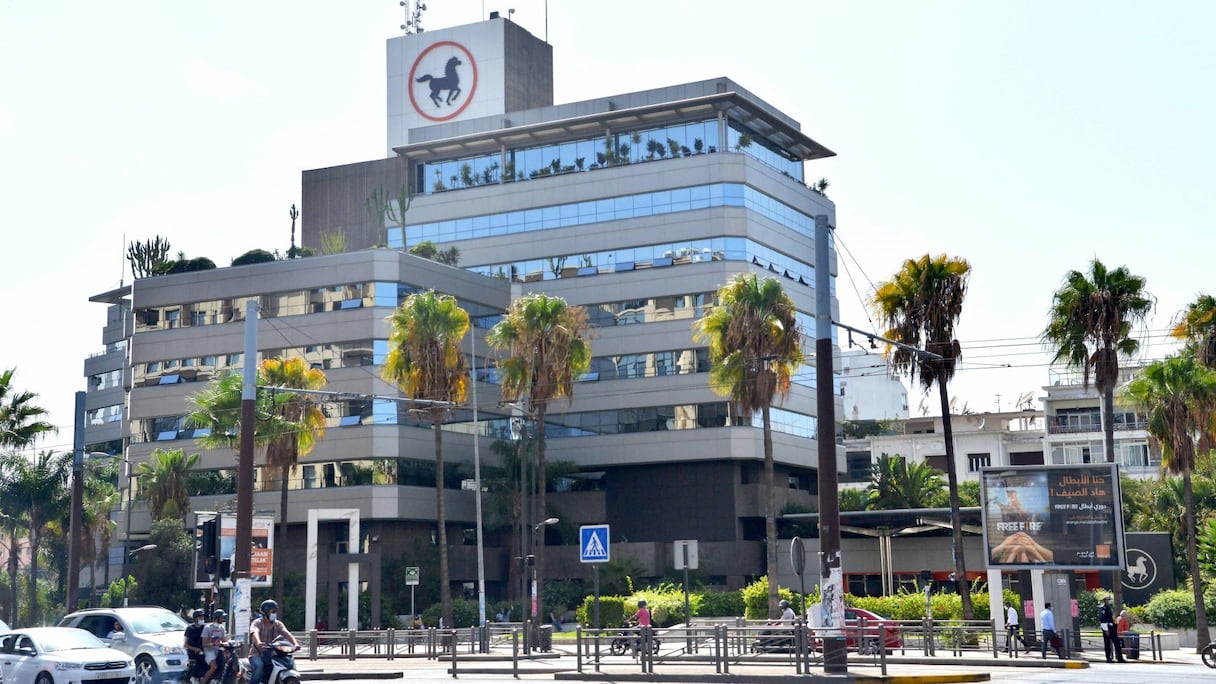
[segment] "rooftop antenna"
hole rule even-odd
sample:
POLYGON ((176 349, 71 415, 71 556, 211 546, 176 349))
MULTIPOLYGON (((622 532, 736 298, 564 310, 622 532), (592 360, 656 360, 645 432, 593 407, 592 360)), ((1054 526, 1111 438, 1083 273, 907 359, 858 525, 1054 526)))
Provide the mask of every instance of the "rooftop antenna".
POLYGON ((426 4, 420 0, 400 0, 400 6, 404 9, 405 15, 405 22, 399 27, 404 31, 405 35, 409 35, 425 31, 420 25, 422 13, 427 9, 426 4))
POLYGON ((288 255, 290 260, 296 258, 297 254, 297 249, 295 243, 295 235, 296 221, 299 216, 299 212, 293 203, 288 213, 291 219, 291 241, 288 255))
POLYGON ((126 243, 125 232, 122 236, 122 244, 120 250, 120 254, 124 256, 121 260, 120 277, 120 288, 124 286, 125 282, 126 261, 125 256, 126 243))

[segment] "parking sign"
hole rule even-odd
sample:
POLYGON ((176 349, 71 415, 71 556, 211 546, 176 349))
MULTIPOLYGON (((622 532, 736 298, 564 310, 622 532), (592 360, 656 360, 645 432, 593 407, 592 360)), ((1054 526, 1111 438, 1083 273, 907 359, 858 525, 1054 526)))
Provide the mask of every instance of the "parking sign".
POLYGON ((580 527, 580 562, 585 563, 608 563, 610 559, 609 524, 602 525, 586 525, 580 527))

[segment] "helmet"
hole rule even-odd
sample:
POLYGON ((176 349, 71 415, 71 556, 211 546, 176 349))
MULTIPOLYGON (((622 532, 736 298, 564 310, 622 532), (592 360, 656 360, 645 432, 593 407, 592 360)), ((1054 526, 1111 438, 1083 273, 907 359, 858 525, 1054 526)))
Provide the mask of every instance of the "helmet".
POLYGON ((640 607, 645 607, 647 604, 646 600, 642 599, 644 600, 639 600, 637 605, 640 607))
POLYGON ((192 611, 192 618, 201 618, 205 616, 204 610, 200 609, 196 609, 192 611))
POLYGON ((222 619, 226 618, 226 612, 221 609, 217 609, 213 611, 213 619, 222 619))
POLYGON ((784 600, 779 601, 779 607, 785 609, 783 608, 788 608, 790 604, 789 604, 788 600, 784 600))
POLYGON ((260 612, 265 613, 272 611, 277 611, 278 607, 277 602, 271 599, 267 599, 260 604, 260 612))

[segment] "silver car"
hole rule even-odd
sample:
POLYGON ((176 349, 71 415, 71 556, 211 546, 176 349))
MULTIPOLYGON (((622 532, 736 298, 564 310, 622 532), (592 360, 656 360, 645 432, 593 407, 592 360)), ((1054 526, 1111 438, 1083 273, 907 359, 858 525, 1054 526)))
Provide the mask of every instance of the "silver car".
POLYGON ((113 648, 122 651, 134 659, 136 674, 134 681, 138 684, 158 684, 165 681, 176 681, 186 673, 189 662, 184 646, 184 633, 187 623, 176 613, 160 607, 128 607, 80 610, 69 614, 60 621, 59 626, 81 628, 93 634, 113 648))

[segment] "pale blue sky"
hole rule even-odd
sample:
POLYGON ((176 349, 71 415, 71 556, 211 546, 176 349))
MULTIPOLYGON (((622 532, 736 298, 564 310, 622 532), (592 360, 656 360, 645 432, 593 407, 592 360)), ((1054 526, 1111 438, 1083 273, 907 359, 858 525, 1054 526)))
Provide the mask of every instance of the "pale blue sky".
MULTIPOLYGON (((1161 335, 1177 312, 1200 291, 1216 292, 1210 267, 1216 150, 1216 52, 1210 47, 1216 2, 859 2, 855 0, 766 2, 548 0, 548 37, 554 48, 556 101, 560 103, 720 76, 729 77, 801 122, 804 131, 840 156, 807 165, 807 179, 829 178, 845 255, 838 291, 845 324, 870 327, 848 275, 863 295, 908 257, 943 251, 972 261, 974 273, 960 330, 966 361, 951 390, 974 410, 1008 409, 1016 396, 1048 384, 1046 358, 1037 342, 1052 293, 1068 269, 1083 268, 1095 256, 1146 277, 1159 305, 1143 338, 1150 358, 1170 350, 1161 335)), ((4 234, 7 304, 0 311, 0 368, 17 367, 18 386, 37 392, 63 432, 47 444, 70 449, 73 392, 84 388, 82 359, 99 350, 105 308, 87 297, 131 280, 123 256, 125 242, 163 236, 189 257, 206 256, 223 265, 251 248, 287 249, 290 204, 299 204, 300 170, 383 157, 385 131, 385 39, 400 34, 403 13, 396 0, 114 3, 6 0, 0 2, 0 224, 4 234)), ((544 38, 544 0, 431 0, 422 25, 432 29, 474 22, 495 9, 544 38)))

